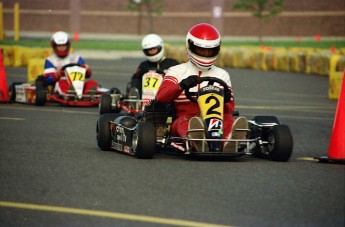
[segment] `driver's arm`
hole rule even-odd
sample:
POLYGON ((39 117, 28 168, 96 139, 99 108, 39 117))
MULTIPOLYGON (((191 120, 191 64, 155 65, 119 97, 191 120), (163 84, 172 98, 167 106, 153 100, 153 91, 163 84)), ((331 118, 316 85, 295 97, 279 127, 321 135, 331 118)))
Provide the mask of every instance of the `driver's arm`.
POLYGON ((52 63, 52 62, 47 59, 45 61, 44 68, 44 72, 43 74, 48 85, 49 84, 55 84, 56 81, 58 81, 61 75, 60 74, 60 70, 57 69, 52 63))
POLYGON ((160 86, 158 91, 156 95, 156 100, 162 103, 166 104, 170 103, 174 100, 178 98, 182 91, 180 88, 177 78, 173 76, 167 75, 166 75, 163 80, 162 84, 160 86))
POLYGON ((92 73, 92 70, 88 64, 86 64, 85 60, 81 57, 79 55, 79 58, 77 64, 78 64, 82 67, 86 69, 86 78, 90 78, 92 73))

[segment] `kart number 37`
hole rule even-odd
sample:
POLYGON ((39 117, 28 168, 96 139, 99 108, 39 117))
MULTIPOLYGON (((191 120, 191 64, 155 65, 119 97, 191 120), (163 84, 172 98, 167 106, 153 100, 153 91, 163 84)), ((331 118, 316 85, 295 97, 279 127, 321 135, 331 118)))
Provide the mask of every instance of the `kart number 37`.
POLYGON ((143 90, 147 89, 157 91, 163 79, 161 75, 156 73, 148 73, 143 76, 143 82, 142 87, 143 85, 143 90))

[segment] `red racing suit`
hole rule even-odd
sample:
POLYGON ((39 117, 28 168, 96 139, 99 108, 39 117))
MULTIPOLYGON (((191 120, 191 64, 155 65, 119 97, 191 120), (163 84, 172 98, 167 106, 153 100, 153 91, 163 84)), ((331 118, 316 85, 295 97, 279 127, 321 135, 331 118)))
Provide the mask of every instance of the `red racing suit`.
MULTIPOLYGON (((44 66, 44 76, 46 81, 48 85, 55 85, 54 89, 57 93, 62 94, 66 94, 69 88, 69 84, 65 78, 61 78, 57 73, 62 67, 68 64, 74 63, 86 68, 87 69, 86 74, 86 78, 91 78, 91 69, 86 64, 83 58, 73 53, 71 53, 62 58, 57 56, 55 53, 46 58, 44 66)), ((96 90, 98 87, 98 83, 93 80, 86 80, 84 86, 84 95, 90 89, 96 90)))
MULTIPOLYGON (((181 137, 186 137, 189 119, 194 116, 200 115, 200 110, 197 103, 191 102, 185 95, 184 91, 180 89, 179 84, 182 80, 192 75, 197 75, 200 77, 215 77, 224 81, 228 86, 231 89, 230 75, 224 70, 213 65, 209 70, 202 71, 189 61, 169 68, 159 89, 156 95, 156 100, 165 104, 174 102, 176 113, 176 118, 172 124, 172 131, 173 135, 181 137)), ((233 93, 230 102, 225 103, 224 107, 223 132, 223 138, 227 138, 230 133, 232 125, 234 121, 233 115, 234 107, 233 93)), ((207 81, 202 83, 190 89, 191 92, 196 92, 199 88, 207 85, 207 81)))

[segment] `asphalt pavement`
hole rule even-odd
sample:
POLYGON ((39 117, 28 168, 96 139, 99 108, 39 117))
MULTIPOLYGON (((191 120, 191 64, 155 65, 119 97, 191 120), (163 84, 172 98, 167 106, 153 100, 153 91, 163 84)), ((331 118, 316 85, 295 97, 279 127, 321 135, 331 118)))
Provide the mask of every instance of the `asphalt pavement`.
MULTIPOLYGON (((254 71, 246 69, 228 69, 235 91, 236 108, 240 114, 250 119, 257 115, 271 115, 278 116, 281 122, 290 126, 294 139, 294 147, 292 156, 289 162, 277 162, 245 156, 234 160, 193 160, 159 153, 151 160, 142 160, 115 152, 103 152, 96 145, 96 123, 99 116, 97 108, 77 108, 54 105, 47 105, 42 107, 20 104, 0 104, 0 226, 146 226, 321 226, 343 227, 345 218, 345 165, 324 164, 316 162, 313 157, 327 154, 337 101, 327 99, 328 78, 295 73, 254 71)), ((87 59, 93 70, 93 78, 106 87, 118 87, 123 92, 130 77, 142 59, 138 58, 121 58, 116 60, 103 60, 87 59)), ((26 78, 27 73, 24 67, 6 69, 8 83, 26 78)))

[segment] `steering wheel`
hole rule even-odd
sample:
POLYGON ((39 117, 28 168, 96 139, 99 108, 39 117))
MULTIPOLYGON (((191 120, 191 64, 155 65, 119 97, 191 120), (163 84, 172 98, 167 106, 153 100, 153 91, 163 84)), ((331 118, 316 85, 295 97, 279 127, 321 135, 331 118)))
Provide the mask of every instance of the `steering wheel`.
POLYGON ((66 68, 70 67, 77 66, 82 66, 80 64, 76 63, 71 63, 64 65, 61 69, 63 72, 66 68))
MULTIPOLYGON (((200 79, 200 83, 207 81, 213 83, 215 82, 220 84, 224 89, 224 94, 230 93, 231 92, 227 84, 222 80, 218 78, 212 77, 202 77, 198 79, 200 79)), ((186 90, 185 88, 185 94, 188 99, 192 102, 197 103, 197 98, 192 97, 192 93, 193 95, 197 92, 190 92, 189 89, 191 88, 187 88, 186 90)))

